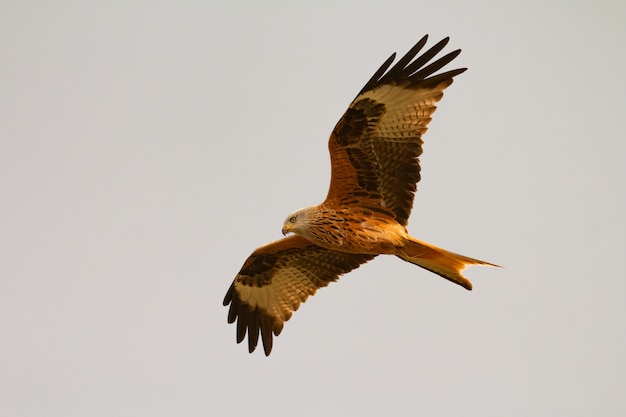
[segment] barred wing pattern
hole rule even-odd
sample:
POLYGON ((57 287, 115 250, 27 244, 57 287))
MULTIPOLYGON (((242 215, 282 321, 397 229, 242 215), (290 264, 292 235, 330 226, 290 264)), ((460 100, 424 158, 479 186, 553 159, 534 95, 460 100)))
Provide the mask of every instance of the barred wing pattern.
POLYGON ((386 73, 396 54, 390 57, 368 82, 352 103, 333 131, 329 140, 332 172, 329 192, 324 205, 345 205, 350 204, 387 210, 401 225, 407 225, 417 185, 420 179, 419 157, 422 152, 422 136, 426 131, 437 103, 443 96, 443 90, 451 84, 454 76, 464 72, 466 68, 456 69, 433 76, 433 74, 454 59, 461 51, 456 50, 427 65, 430 60, 445 47, 449 39, 444 39, 417 58, 412 60, 426 44, 427 35, 386 73))
POLYGON ((259 248, 248 258, 229 289, 223 301, 224 306, 230 305, 228 320, 229 324, 237 321, 237 343, 243 341, 247 332, 249 352, 253 352, 257 345, 260 333, 265 353, 269 355, 273 345, 272 334, 278 336, 282 330, 283 325, 308 297, 315 294, 318 288, 325 287, 331 282, 337 280, 339 276, 356 268, 375 257, 375 255, 350 254, 322 248, 299 236, 295 235, 274 242, 259 248))

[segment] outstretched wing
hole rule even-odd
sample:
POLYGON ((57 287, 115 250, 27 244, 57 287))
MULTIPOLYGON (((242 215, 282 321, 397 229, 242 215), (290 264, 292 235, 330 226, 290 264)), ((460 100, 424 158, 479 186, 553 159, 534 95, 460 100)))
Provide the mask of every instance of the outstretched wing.
POLYGON ((326 204, 354 204, 379 208, 385 210, 403 225, 407 224, 412 207, 416 184, 420 179, 419 157, 422 152, 422 136, 426 131, 437 102, 443 97, 443 90, 451 84, 454 76, 464 72, 465 68, 451 70, 437 75, 433 75, 456 57, 461 50, 454 51, 428 64, 445 46, 450 39, 446 38, 413 60, 426 43, 428 36, 424 36, 411 50, 388 71, 387 70, 395 58, 395 53, 387 60, 366 84, 335 127, 330 137, 329 144, 332 171, 330 189, 326 200, 326 204))
POLYGON ((237 343, 243 341, 247 331, 249 352, 253 352, 256 348, 260 332, 262 338, 265 354, 269 355, 272 348, 272 334, 278 336, 282 330, 283 325, 307 298, 315 293, 318 288, 325 287, 332 281, 336 281, 340 275, 349 272, 375 257, 374 255, 349 254, 322 248, 297 235, 293 235, 259 248, 247 259, 228 291, 222 303, 226 306, 230 304, 228 319, 229 324, 237 321, 237 343))

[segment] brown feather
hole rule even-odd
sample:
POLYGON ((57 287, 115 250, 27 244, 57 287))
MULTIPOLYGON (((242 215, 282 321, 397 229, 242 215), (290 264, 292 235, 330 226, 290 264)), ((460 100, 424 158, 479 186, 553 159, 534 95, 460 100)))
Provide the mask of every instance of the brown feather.
POLYGON ((422 136, 436 108, 435 103, 442 98, 444 89, 451 84, 454 76, 462 73, 465 69, 452 70, 440 75, 432 75, 457 56, 460 50, 448 54, 429 65, 425 66, 448 42, 447 38, 438 43, 412 62, 410 62, 423 47, 428 37, 424 37, 384 75, 384 71, 392 62, 386 62, 368 82, 337 124, 329 139, 329 150, 331 157, 331 181, 325 205, 343 205, 346 200, 352 200, 357 196, 360 204, 369 206, 376 205, 385 209, 402 225, 406 225, 412 208, 416 185, 420 178, 419 156, 422 152, 422 136))
POLYGON ((428 243, 414 238, 410 238, 397 256, 408 262, 415 264, 467 289, 472 291, 472 283, 461 273, 467 266, 474 265, 483 265, 496 267, 500 267, 494 264, 451 252, 428 243))
POLYGON ((494 265, 447 251, 411 237, 406 229, 420 172, 419 158, 422 153, 422 136, 425 132, 443 92, 453 81, 453 77, 465 71, 463 67, 435 75, 459 54, 459 49, 431 62, 449 41, 447 37, 417 57, 428 40, 424 37, 390 69, 395 54, 385 61, 366 84, 334 128, 328 143, 332 170, 329 190, 326 200, 320 205, 298 210, 289 215, 283 226, 283 233, 293 232, 297 234, 256 249, 246 261, 225 296, 223 304, 229 306, 228 323, 236 323, 236 339, 239 344, 248 336, 248 350, 255 351, 260 335, 266 356, 272 351, 273 336, 281 333, 284 324, 306 299, 342 275, 381 254, 392 254, 429 270, 468 289, 472 285, 460 272, 468 265, 494 265))
POLYGON ((299 236, 290 236, 257 249, 247 260, 228 291, 222 303, 226 306, 230 304, 228 319, 229 324, 237 321, 237 343, 243 342, 247 332, 249 352, 255 351, 260 333, 266 355, 270 354, 272 347, 272 333, 277 336, 281 332, 283 325, 308 297, 349 271, 372 259, 375 255, 350 254, 322 248, 299 236))

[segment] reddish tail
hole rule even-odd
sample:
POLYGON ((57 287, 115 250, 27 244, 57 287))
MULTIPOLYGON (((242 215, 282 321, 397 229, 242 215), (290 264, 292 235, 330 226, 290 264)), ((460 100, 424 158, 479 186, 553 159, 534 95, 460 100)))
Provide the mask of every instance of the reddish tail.
POLYGON ((412 263, 439 275, 446 279, 459 285, 469 290, 473 289, 470 281, 460 273, 465 269, 465 267, 471 265, 485 265, 499 267, 497 265, 464 256, 442 249, 430 244, 411 237, 401 251, 397 256, 408 262, 412 263))

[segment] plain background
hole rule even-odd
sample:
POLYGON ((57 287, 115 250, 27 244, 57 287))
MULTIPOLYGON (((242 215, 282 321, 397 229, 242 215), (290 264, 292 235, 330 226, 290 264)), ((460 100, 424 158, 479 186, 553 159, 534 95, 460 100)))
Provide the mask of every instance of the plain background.
POLYGON ((281 2, 1 1, 0 12, 0 417, 195 416, 617 416, 626 413, 626 281, 623 267, 626 253, 626 4, 622 1, 561 1, 495 2, 437 1, 281 2), (321 202, 329 183, 328 134, 363 84, 392 52, 404 53, 427 32, 431 43, 450 35, 448 50, 464 49, 451 66, 470 67, 447 91, 426 135, 422 177, 409 227, 411 234, 445 248, 502 265, 504 269, 473 267, 466 272, 475 285, 472 293, 394 257, 379 257, 308 300, 286 325, 269 358, 235 343, 235 327, 227 324, 223 296, 247 256, 260 245, 279 238, 283 218, 294 209, 321 202))

